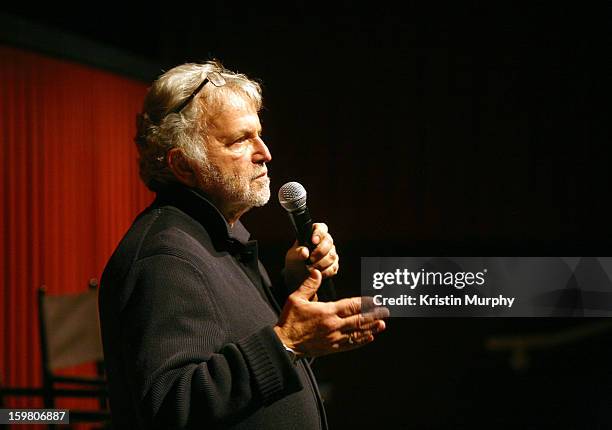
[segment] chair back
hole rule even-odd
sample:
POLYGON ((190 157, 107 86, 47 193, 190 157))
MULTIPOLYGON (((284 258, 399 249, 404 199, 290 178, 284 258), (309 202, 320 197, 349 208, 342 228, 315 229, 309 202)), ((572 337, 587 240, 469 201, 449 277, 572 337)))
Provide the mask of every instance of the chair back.
POLYGON ((44 287, 39 290, 39 308, 41 328, 41 340, 43 348, 43 360, 48 370, 54 370, 90 362, 99 362, 103 360, 103 354, 98 313, 97 298, 97 290, 91 288, 84 292, 76 294, 47 295, 44 287))

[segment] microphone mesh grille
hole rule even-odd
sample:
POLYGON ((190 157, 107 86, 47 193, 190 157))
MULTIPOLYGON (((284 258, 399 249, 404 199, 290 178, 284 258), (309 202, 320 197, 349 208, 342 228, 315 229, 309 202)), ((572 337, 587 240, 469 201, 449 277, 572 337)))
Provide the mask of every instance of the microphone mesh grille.
POLYGON ((301 208, 306 204, 306 200, 307 194, 305 189, 300 183, 296 182, 288 182, 282 186, 279 190, 278 194, 279 202, 286 210, 291 212, 301 208))

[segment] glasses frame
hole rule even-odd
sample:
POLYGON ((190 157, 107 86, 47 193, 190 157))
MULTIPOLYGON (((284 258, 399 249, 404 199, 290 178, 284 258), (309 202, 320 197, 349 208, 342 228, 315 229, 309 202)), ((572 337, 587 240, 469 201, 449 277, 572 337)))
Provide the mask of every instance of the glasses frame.
POLYGON ((212 83, 214 86, 218 87, 222 86, 226 84, 225 78, 218 72, 213 71, 206 74, 204 79, 192 93, 182 102, 177 106, 168 112, 165 116, 173 113, 178 114, 192 101, 208 82, 212 83))

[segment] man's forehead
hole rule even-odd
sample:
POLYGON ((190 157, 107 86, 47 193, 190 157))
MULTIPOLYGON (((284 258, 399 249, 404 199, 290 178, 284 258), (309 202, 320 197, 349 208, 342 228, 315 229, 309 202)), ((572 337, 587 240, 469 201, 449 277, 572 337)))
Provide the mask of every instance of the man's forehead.
POLYGON ((238 135, 261 131, 261 126, 258 114, 255 108, 247 105, 237 106, 228 105, 219 110, 217 114, 212 117, 208 122, 209 132, 218 137, 225 137, 232 138, 238 135))
POLYGON ((244 106, 242 107, 228 106, 223 109, 219 109, 216 114, 211 117, 210 121, 213 126, 222 124, 225 126, 229 123, 249 123, 254 122, 259 123, 259 117, 256 109, 244 106))
POLYGON ((243 95, 235 93, 230 93, 225 96, 217 100, 214 104, 214 106, 210 106, 209 112, 212 112, 212 118, 228 111, 245 110, 257 112, 256 102, 243 95))

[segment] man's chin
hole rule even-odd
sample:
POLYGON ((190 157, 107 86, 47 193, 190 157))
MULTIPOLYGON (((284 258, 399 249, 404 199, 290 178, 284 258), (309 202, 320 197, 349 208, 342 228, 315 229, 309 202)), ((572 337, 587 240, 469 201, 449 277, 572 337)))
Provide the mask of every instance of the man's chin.
POLYGON ((253 207, 259 207, 263 206, 267 204, 269 200, 271 195, 269 189, 268 192, 257 196, 253 200, 253 207))
POLYGON ((261 186, 259 190, 252 190, 253 192, 250 200, 254 208, 255 207, 259 207, 263 206, 268 203, 271 196, 270 185, 269 178, 266 177, 266 182, 261 186))

